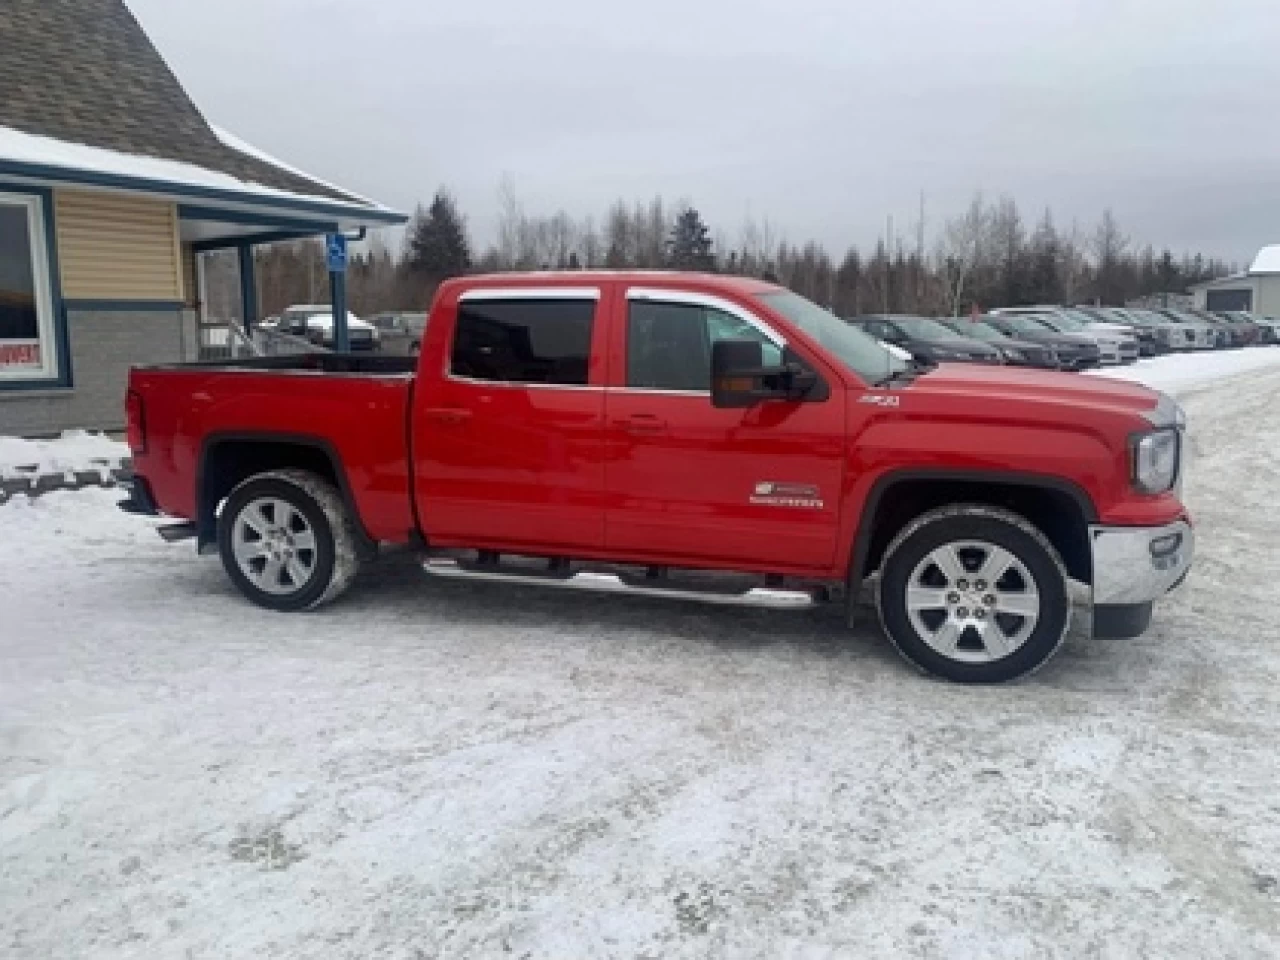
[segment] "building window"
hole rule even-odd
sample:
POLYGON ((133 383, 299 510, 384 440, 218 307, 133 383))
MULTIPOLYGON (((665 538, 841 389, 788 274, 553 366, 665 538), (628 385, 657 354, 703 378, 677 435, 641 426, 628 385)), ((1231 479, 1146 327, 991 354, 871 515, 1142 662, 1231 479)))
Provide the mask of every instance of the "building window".
POLYGON ((455 376, 485 381, 576 386, 587 385, 593 319, 596 307, 595 300, 514 300, 471 301, 460 303, 451 355, 450 373, 455 376))
POLYGON ((0 192, 0 381, 53 379, 58 375, 54 314, 42 202, 39 197, 0 192))
POLYGON ((1205 308, 1210 311, 1235 312, 1253 312, 1253 289, 1229 289, 1206 290, 1205 308))

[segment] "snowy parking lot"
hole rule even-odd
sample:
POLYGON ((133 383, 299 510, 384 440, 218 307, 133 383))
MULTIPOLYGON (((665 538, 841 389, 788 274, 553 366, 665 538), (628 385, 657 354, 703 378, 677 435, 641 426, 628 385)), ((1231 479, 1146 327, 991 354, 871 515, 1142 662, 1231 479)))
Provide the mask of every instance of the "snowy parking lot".
POLYGON ((971 689, 923 680, 900 661, 868 618, 850 635, 835 608, 790 614, 575 595, 508 586, 428 581, 406 556, 385 558, 342 603, 313 615, 273 615, 241 600, 215 560, 158 540, 147 522, 117 512, 118 492, 93 488, 0 505, 0 957, 774 958, 1275 957, 1280 953, 1280 635, 1273 604, 1280 578, 1280 349, 1156 358, 1106 375, 1131 376, 1178 393, 1191 416, 1187 501, 1198 526, 1200 554, 1187 586, 1158 606, 1152 630, 1136 641, 1091 641, 1077 628, 1060 656, 1027 683, 971 689))

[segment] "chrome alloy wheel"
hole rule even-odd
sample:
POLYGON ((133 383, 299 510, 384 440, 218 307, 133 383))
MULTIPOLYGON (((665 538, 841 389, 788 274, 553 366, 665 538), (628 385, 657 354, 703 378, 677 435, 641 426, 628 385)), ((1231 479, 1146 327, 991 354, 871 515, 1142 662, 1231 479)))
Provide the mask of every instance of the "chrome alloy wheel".
POLYGON ((1036 582, 1025 564, 1010 551, 989 542, 976 540, 947 543, 929 552, 915 567, 908 582, 905 605, 908 619, 922 641, 938 653, 952 660, 970 663, 983 663, 1001 659, 1017 651, 1032 634, 1040 618, 1041 604, 1036 582))
POLYGON ((248 580, 264 592, 276 595, 291 594, 303 588, 314 575, 317 561, 316 538, 310 522, 297 508, 284 500, 275 498, 257 498, 246 503, 234 520, 232 535, 233 552, 239 569, 248 580))

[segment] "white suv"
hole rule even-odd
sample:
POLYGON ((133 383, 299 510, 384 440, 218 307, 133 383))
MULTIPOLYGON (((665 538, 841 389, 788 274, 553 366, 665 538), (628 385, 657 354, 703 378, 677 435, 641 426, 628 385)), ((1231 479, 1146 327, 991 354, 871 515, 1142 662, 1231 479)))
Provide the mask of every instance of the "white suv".
MULTIPOLYGON (((289 306, 281 313, 276 329, 281 332, 305 338, 313 343, 331 349, 335 347, 334 334, 333 309, 329 304, 289 306)), ((348 311, 347 320, 349 348, 352 352, 377 350, 381 338, 377 329, 348 311)))

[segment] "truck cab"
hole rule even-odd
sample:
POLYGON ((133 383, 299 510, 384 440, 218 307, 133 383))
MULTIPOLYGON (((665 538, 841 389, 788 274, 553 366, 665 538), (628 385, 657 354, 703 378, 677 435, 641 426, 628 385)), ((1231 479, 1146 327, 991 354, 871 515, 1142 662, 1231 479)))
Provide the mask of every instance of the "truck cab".
POLYGON ((411 545, 432 575, 782 606, 841 601, 850 620, 867 585, 888 639, 917 668, 960 682, 997 682, 1025 675, 1049 660, 1067 634, 1074 584, 1092 593, 1094 633, 1129 637, 1147 629, 1154 601, 1183 579, 1195 550, 1191 524, 1179 497, 1184 420, 1172 400, 1134 384, 1022 369, 902 360, 878 341, 793 292, 760 280, 695 274, 580 272, 462 277, 436 292, 419 357, 316 355, 134 370, 128 408, 137 482, 129 509, 178 517, 170 532, 220 553, 228 575, 251 601, 281 611, 309 609, 337 598, 381 544, 411 545))

